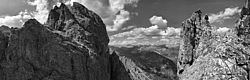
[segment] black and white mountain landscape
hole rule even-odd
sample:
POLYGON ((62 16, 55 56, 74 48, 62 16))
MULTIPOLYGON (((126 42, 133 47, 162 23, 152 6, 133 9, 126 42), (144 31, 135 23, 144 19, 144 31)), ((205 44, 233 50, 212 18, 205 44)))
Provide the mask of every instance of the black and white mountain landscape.
POLYGON ((250 4, 249 0, 1 0, 0 7, 0 80, 250 80, 250 4))

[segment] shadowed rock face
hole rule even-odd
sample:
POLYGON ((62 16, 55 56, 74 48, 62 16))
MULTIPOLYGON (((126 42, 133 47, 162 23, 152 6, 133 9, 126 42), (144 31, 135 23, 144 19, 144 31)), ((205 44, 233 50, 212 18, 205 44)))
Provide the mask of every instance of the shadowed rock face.
MULTIPOLYGON (((0 80, 83 80, 81 79, 88 80, 109 80, 110 76, 109 64, 109 60, 107 47, 102 47, 101 46, 102 50, 107 50, 100 53, 94 53, 98 49, 94 47, 87 47, 93 44, 81 45, 85 43, 80 43, 72 40, 67 37, 63 36, 60 34, 54 33, 41 24, 35 20, 31 19, 25 23, 23 28, 15 31, 13 33, 9 39, 8 46, 5 53, 4 59, 2 59, 2 64, 1 64, 3 72, 2 79, 0 80)), ((102 45, 100 44, 94 44, 97 45, 102 45)))
MULTIPOLYGON (((237 37, 240 39, 238 41, 248 49, 250 46, 249 47, 250 43, 250 24, 249 26, 250 22, 250 13, 249 15, 250 10, 249 5, 249 1, 247 0, 248 3, 244 6, 246 7, 243 7, 241 12, 241 16, 236 25, 235 30, 234 28, 236 35, 237 33, 237 37)), ((246 70, 248 74, 248 80, 250 79, 250 66, 249 59, 250 61, 249 55, 247 56, 238 62, 238 64, 239 64, 245 67, 246 70)), ((248 52, 249 54, 249 51, 248 52)))
POLYGON ((63 35, 68 37, 74 41, 82 43, 88 43, 93 44, 92 47, 96 47, 98 49, 97 52, 98 53, 103 52, 102 48, 100 47, 107 47, 108 42, 109 44, 109 39, 107 33, 105 25, 99 16, 82 5, 78 3, 74 2, 72 6, 68 8, 66 5, 62 4, 61 3, 60 7, 53 7, 55 8, 51 10, 47 23, 48 27, 54 31, 60 31, 64 33, 63 35))
POLYGON ((236 28, 235 28, 237 36, 239 36, 243 41, 243 45, 248 46, 250 45, 250 34, 249 36, 250 32, 250 28, 249 24, 250 22, 250 18, 249 14, 250 16, 249 12, 250 12, 249 8, 247 8, 243 7, 241 13, 241 18, 238 20, 236 28))
MULTIPOLYGON (((107 45, 109 41, 105 26, 99 16, 85 8, 85 7, 75 2, 72 7, 68 8, 67 6, 63 4, 59 7, 55 7, 55 8, 51 10, 48 21, 46 27, 34 19, 28 20, 21 29, 11 29, 11 35, 7 36, 2 33, 5 31, 1 31, 0 36, 0 80, 111 80, 111 74, 109 54, 107 45), (83 23, 85 20, 88 24, 83 23)), ((128 80, 126 79, 120 79, 123 80, 128 80)))
POLYGON ((248 68, 249 62, 250 47, 245 46, 241 44, 245 41, 242 42, 235 32, 231 31, 224 33, 220 33, 216 32, 216 28, 210 26, 209 22, 207 21, 202 21, 201 25, 196 23, 198 22, 193 23, 193 17, 192 17, 183 23, 182 38, 183 39, 180 46, 180 50, 178 62, 178 71, 180 80, 248 80, 249 78, 249 66, 248 68))

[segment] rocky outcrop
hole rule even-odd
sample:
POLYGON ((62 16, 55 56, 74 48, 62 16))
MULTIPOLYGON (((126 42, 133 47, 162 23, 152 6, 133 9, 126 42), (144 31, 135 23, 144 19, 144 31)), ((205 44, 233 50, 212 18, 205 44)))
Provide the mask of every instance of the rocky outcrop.
MULTIPOLYGON (((183 24, 182 37, 183 41, 181 44, 178 63, 178 68, 179 76, 180 80, 248 80, 248 74, 249 68, 247 68, 249 60, 249 52, 250 48, 243 45, 242 44, 242 43, 235 33, 231 30, 228 32, 221 34, 217 33, 215 28, 211 27, 207 19, 201 21, 201 24, 197 24, 197 22, 193 23, 198 20, 197 19, 193 20, 194 18, 192 16, 191 18, 184 22, 183 24)), ((201 19, 200 18, 199 15, 197 18, 201 19)))
POLYGON ((235 29, 237 36, 241 38, 243 42, 243 45, 247 46, 250 45, 250 34, 249 36, 250 32, 250 25, 249 27, 250 19, 250 15, 249 17, 250 14, 247 13, 250 12, 249 8, 247 8, 243 7, 242 10, 241 14, 241 18, 238 20, 237 25, 235 29))
POLYGON ((107 33, 105 25, 102 20, 99 16, 82 5, 78 3, 74 2, 72 7, 70 7, 68 8, 65 4, 61 4, 60 7, 56 7, 56 6, 51 10, 47 23, 46 23, 50 29, 56 32, 57 31, 63 32, 62 33, 62 35, 68 37, 74 41, 81 43, 81 44, 84 43, 92 44, 91 47, 93 48, 97 48, 96 53, 106 52, 105 51, 106 49, 104 50, 103 51, 101 47, 105 47, 107 48, 107 44, 109 43, 109 39, 107 33))
MULTIPOLYGON (((18 29, 11 29, 11 34, 8 36, 2 34, 6 31, 0 31, 0 80, 115 80, 111 78, 110 60, 110 56, 108 48, 108 43, 109 41, 105 26, 100 17, 94 13, 78 3, 74 3, 73 6, 68 7, 64 4, 51 10, 47 24, 43 25, 34 19, 31 19, 26 22, 22 28, 18 29)), ((123 80, 128 80, 126 79, 120 79, 123 80)))
POLYGON ((193 64, 194 61, 197 57, 195 53, 195 50, 198 46, 201 35, 202 30, 203 28, 203 24, 201 14, 202 12, 199 10, 192 14, 192 15, 189 19, 183 22, 182 27, 183 25, 181 35, 182 39, 180 43, 179 59, 178 64, 177 62, 178 66, 178 71, 179 69, 178 73, 181 74, 184 70, 187 66, 188 67, 193 64))
MULTIPOLYGON (((90 50, 95 49, 86 46, 82 46, 81 44, 72 41, 66 37, 54 33, 50 31, 44 26, 35 20, 33 19, 25 23, 23 28, 14 32, 9 39, 7 50, 1 64, 4 72, 1 80, 52 80, 50 79, 57 80, 83 80, 81 79, 90 80, 98 80, 102 79, 105 80, 109 80, 109 60, 107 52, 98 53, 91 53, 90 50)), ((106 47, 101 47, 104 48, 106 47)))
MULTIPOLYGON (((241 12, 241 16, 239 20, 237 22, 235 29, 234 28, 236 35, 237 33, 237 37, 240 39, 238 41, 245 47, 247 47, 247 49, 250 48, 250 24, 249 26, 250 20, 250 13, 249 15, 250 9, 249 0, 247 0, 246 5, 242 8, 241 12)), ((245 58, 242 58, 244 59, 237 64, 239 64, 244 66, 248 74, 248 79, 250 79, 250 62, 249 64, 250 58, 249 60, 250 55, 246 56, 245 58)), ((249 51, 248 52, 249 54, 249 51)))

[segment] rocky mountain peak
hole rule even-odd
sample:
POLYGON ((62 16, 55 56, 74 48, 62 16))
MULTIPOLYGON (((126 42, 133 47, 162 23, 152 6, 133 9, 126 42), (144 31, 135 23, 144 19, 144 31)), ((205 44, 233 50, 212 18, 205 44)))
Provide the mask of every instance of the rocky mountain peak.
POLYGON ((62 3, 59 7, 55 7, 51 9, 48 16, 48 20, 44 26, 35 19, 30 19, 26 21, 22 28, 18 29, 10 29, 11 35, 9 36, 4 36, 1 30, 0 37, 0 80, 110 80, 110 68, 108 48, 108 43, 109 41, 105 26, 100 17, 93 12, 86 9, 85 12, 87 13, 82 13, 82 11, 77 9, 83 9, 83 6, 78 5, 78 4, 73 7, 69 7, 62 3), (78 11, 80 13, 73 13, 78 11))
POLYGON ((6 36, 10 36, 11 33, 11 29, 7 26, 3 25, 1 26, 0 27, 0 33, 4 34, 6 36))
POLYGON ((182 39, 180 43, 179 59, 178 66, 179 70, 179 74, 181 74, 186 67, 188 67, 193 64, 194 60, 198 57, 195 50, 197 49, 201 39, 204 39, 206 35, 207 36, 208 36, 210 32, 211 35, 211 27, 208 20, 202 18, 202 14, 201 10, 198 10, 193 13, 191 17, 183 22, 182 27, 181 35, 182 39))
POLYGON ((241 16, 237 23, 236 27, 235 28, 235 29, 237 36, 243 40, 243 45, 247 46, 250 45, 250 34, 249 36, 250 32, 250 24, 249 26, 250 21, 250 17, 249 14, 250 16, 250 11, 249 7, 247 7, 246 6, 248 6, 248 1, 249 0, 247 0, 245 7, 244 6, 241 11, 241 16))
POLYGON ((3 25, 1 26, 0 27, 0 31, 10 29, 8 26, 3 25))
POLYGON ((45 32, 46 27, 45 27, 35 19, 30 19, 24 23, 23 27, 19 30, 17 30, 18 33, 16 34, 26 34, 24 35, 22 36, 25 37, 25 36, 28 37, 36 37, 41 36, 41 34, 45 32), (25 35, 28 34, 29 34, 29 36, 25 35))
POLYGON ((89 10, 83 5, 79 4, 81 3, 73 2, 73 7, 76 9, 81 10, 82 13, 87 14, 88 14, 89 10))
MULTIPOLYGON (((92 11, 89 10, 84 6, 79 3, 75 2, 74 1, 73 6, 66 6, 65 4, 61 3, 60 7, 55 7, 50 11, 47 23, 46 24, 53 30, 59 31, 63 36, 71 38, 74 41, 81 44, 81 45, 86 44, 92 44, 92 47, 96 46, 101 44, 102 47, 107 47, 108 43, 109 43, 109 39, 107 34, 106 27, 101 18, 96 14, 92 11)), ((101 47, 95 47, 96 50, 97 48, 97 53, 98 53, 102 52, 101 47)))
POLYGON ((66 24, 66 21, 70 20, 74 20, 74 18, 73 13, 72 15, 68 7, 63 3, 60 3, 62 4, 58 7, 56 6, 52 9, 51 10, 48 17, 47 24, 49 26, 53 29, 61 31, 65 31, 64 30, 66 24))
POLYGON ((216 29, 215 29, 211 26, 207 17, 205 15, 205 20, 199 21, 200 17, 195 16, 197 11, 188 19, 184 21, 183 25, 183 29, 181 33, 182 39, 180 46, 180 49, 178 59, 178 71, 180 79, 181 80, 218 80, 216 79, 223 80, 248 80, 249 78, 249 51, 249 47, 244 46, 244 43, 248 41, 249 40, 244 40, 247 36, 248 32, 248 22, 249 24, 248 14, 243 15, 243 16, 239 21, 236 31, 237 35, 234 32, 230 31, 223 34, 216 33, 216 29), (240 37, 243 36, 243 41, 240 37))
POLYGON ((26 21, 23 26, 25 27, 23 28, 40 28, 40 26, 39 27, 34 25, 38 25, 43 25, 41 24, 35 19, 30 19, 26 21))

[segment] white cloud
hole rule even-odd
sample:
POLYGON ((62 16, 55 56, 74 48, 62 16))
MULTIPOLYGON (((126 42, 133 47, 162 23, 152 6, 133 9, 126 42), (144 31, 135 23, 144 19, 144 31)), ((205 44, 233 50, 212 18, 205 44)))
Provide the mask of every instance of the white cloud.
MULTIPOLYGON (((131 15, 129 11, 127 11, 124 9, 125 5, 130 5, 134 7, 136 7, 139 0, 35 0, 31 1, 29 0, 26 2, 30 5, 35 7, 36 9, 35 11, 31 12, 30 12, 29 16, 31 16, 38 20, 41 23, 45 23, 47 19, 49 12, 50 9, 59 2, 64 2, 65 4, 69 4, 74 2, 78 2, 82 4, 89 9, 95 12, 99 15, 100 15, 102 19, 107 26, 107 30, 110 31, 116 31, 121 29, 124 23, 128 21, 130 19, 130 15, 131 15)), ((1 18, 2 21, 1 24, 9 25, 13 26, 22 26, 20 25, 24 23, 16 22, 17 21, 19 21, 17 17, 20 17, 17 15, 15 16, 9 16, 3 17, 7 19, 5 19, 1 18), (5 21, 7 20, 13 20, 11 21, 5 21), (16 23, 14 23, 15 20, 16 23), (4 23, 5 22, 7 23, 4 23)))
POLYGON ((33 0, 35 1, 30 2, 32 1, 28 1, 27 3, 32 6, 35 6, 36 7, 36 11, 30 12, 26 11, 28 10, 22 11, 17 15, 13 16, 5 16, 2 18, 0 18, 0 24, 2 25, 6 25, 12 27, 22 27, 23 23, 27 20, 33 18, 37 19, 39 22, 44 23, 47 19, 48 14, 49 12, 48 7, 49 3, 53 1, 54 0, 50 0, 50 2, 49 2, 46 0, 33 0))
POLYGON ((113 22, 114 25, 107 25, 107 30, 110 31, 116 31, 120 29, 121 29, 123 24, 130 19, 130 13, 128 11, 122 10, 121 9, 120 14, 116 15, 115 21, 114 19, 113 22))
POLYGON ((33 17, 26 11, 28 10, 23 11, 25 12, 21 12, 17 15, 13 16, 5 16, 1 18, 0 19, 0 25, 6 25, 10 27, 22 27, 23 23, 29 19, 33 17))
POLYGON ((111 10, 112 14, 111 12, 112 16, 111 14, 107 19, 103 19, 107 26, 108 27, 110 27, 106 30, 111 31, 116 31, 122 28, 123 24, 129 20, 130 18, 130 12, 129 12, 124 9, 125 5, 130 4, 135 5, 137 4, 139 0, 109 0, 111 10), (119 13, 119 14, 116 13, 120 12, 119 13))
POLYGON ((227 19, 230 19, 232 16, 237 14, 240 13, 241 9, 240 9, 237 7, 233 8, 226 8, 225 11, 222 11, 217 14, 213 14, 209 15, 209 21, 212 23, 216 22, 220 22, 227 19))
POLYGON ((163 29, 167 27, 167 20, 166 19, 162 19, 164 18, 160 16, 154 16, 149 19, 151 23, 151 24, 156 25, 157 25, 161 28, 163 28, 163 29))
POLYGON ((137 26, 129 26, 122 28, 122 30, 127 30, 135 28, 137 26))
POLYGON ((124 23, 128 21, 130 19, 130 15, 131 15, 129 11, 127 11, 124 9, 125 5, 131 5, 135 7, 136 7, 139 0, 69 0, 65 3, 69 4, 74 2, 78 2, 82 4, 88 8, 89 9, 95 12, 102 17, 102 19, 106 25, 108 31, 117 31, 121 29, 124 23), (93 5, 94 4, 96 5, 93 5))
POLYGON ((177 43, 173 41, 178 41, 174 39, 178 39, 180 37, 175 37, 180 35, 181 28, 167 27, 167 20, 162 18, 161 16, 154 16, 149 19, 150 23, 151 21, 152 26, 144 28, 143 27, 137 28, 132 29, 132 30, 120 33, 110 36, 111 43, 114 44, 119 44, 124 41, 126 41, 124 42, 132 40, 135 41, 137 41, 132 43, 134 45, 139 44, 137 45, 149 44, 151 45, 156 44, 162 44, 160 43, 169 44, 166 42, 172 41, 173 43, 177 43))
POLYGON ((170 36, 174 36, 178 35, 179 37, 181 30, 181 28, 179 28, 167 27, 167 29, 160 32, 161 35, 163 35, 167 36, 165 35, 170 36))
POLYGON ((128 40, 132 40, 141 39, 146 39, 147 37, 146 36, 142 34, 139 34, 135 36, 131 36, 127 37, 128 40))
POLYGON ((138 42, 134 40, 125 40, 123 41, 113 41, 108 44, 111 45, 117 45, 115 46, 119 45, 123 45, 134 44, 138 42))
POLYGON ((119 33, 110 37, 113 39, 114 39, 118 37, 131 37, 129 38, 133 37, 137 37, 137 39, 139 35, 141 38, 142 34, 144 36, 179 36, 180 34, 181 29, 179 28, 168 27, 166 30, 163 30, 159 29, 157 25, 152 26, 147 28, 136 28, 130 31, 119 33))
POLYGON ((143 36, 141 35, 145 36, 160 35, 159 33, 162 31, 159 29, 158 30, 158 26, 150 26, 152 27, 144 28, 136 28, 130 31, 125 32, 116 34, 117 35, 110 36, 114 38, 115 37, 132 37, 143 36))
POLYGON ((224 27, 219 27, 221 28, 217 29, 217 32, 226 32, 230 30, 230 28, 224 27))
MULTIPOLYGON (((48 17, 49 12, 48 8, 49 10, 49 2, 46 0, 35 0, 32 2, 28 1, 28 4, 36 7, 36 11, 32 12, 32 14, 36 20, 37 19, 41 24, 42 22, 42 24, 46 22, 48 17)), ((50 0, 52 1, 54 0, 50 0)))
POLYGON ((141 36, 138 38, 141 38, 143 36, 176 36, 180 34, 181 29, 179 28, 167 27, 167 20, 162 18, 163 17, 156 16, 154 16, 149 19, 151 23, 154 26, 152 26, 145 28, 135 28, 132 30, 125 32, 119 33, 115 35, 111 36, 111 39, 114 39, 118 37, 129 37, 131 39, 135 39, 139 37, 137 36, 141 36), (158 26, 163 26, 167 28, 162 28, 158 26), (133 37, 135 38, 132 38, 133 37))

